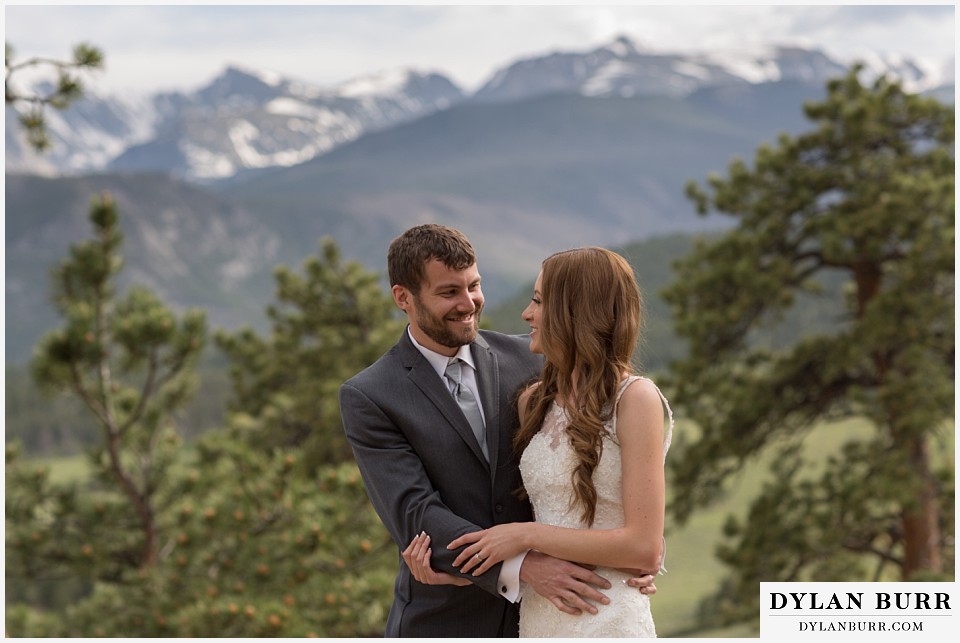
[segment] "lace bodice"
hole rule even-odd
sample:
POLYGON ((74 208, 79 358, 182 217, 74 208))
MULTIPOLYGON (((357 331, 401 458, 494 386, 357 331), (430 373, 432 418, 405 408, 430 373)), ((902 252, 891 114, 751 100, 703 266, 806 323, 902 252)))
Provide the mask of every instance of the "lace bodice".
MULTIPOLYGON (((629 576, 615 570, 599 568, 598 573, 611 581, 613 589, 605 591, 612 601, 609 605, 599 606, 600 614, 574 617, 562 613, 529 588, 525 588, 521 605, 521 637, 583 636, 590 637, 633 636, 652 637, 656 635, 647 597, 619 581, 629 576)), ((520 467, 524 485, 532 503, 537 522, 571 528, 583 528, 580 507, 572 503, 571 473, 576 464, 576 457, 566 438, 565 430, 569 421, 563 408, 555 402, 547 414, 540 431, 533 437, 521 457, 520 467)), ((624 525, 621 480, 621 453, 616 431, 616 411, 605 425, 608 434, 603 438, 603 451, 593 477, 598 498, 593 529, 619 528, 624 525)), ((673 419, 672 411, 661 393, 668 421, 663 447, 664 458, 672 440, 673 419)), ((617 396, 617 403, 627 387, 640 377, 632 376, 623 382, 617 396)))
MULTIPOLYGON (((565 429, 569 421, 563 408, 555 402, 547 414, 540 432, 534 436, 522 455, 520 467, 525 487, 534 506, 536 521, 552 525, 574 528, 584 528, 580 518, 581 509, 571 506, 571 473, 576 464, 576 456, 566 440, 565 429)), ((606 424, 608 435, 604 437, 603 453, 593 477, 598 497, 594 529, 606 529, 622 527, 624 523, 622 504, 620 445, 616 433, 616 412, 606 424)), ((672 438, 673 417, 669 407, 663 397, 669 423, 664 442, 664 458, 672 438)), ((617 402, 628 385, 640 378, 635 376, 624 381, 617 397, 617 402)))

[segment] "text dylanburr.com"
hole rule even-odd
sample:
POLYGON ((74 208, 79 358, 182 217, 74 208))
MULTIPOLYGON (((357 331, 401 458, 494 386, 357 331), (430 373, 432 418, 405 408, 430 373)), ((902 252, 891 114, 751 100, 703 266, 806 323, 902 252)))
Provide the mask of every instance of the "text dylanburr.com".
POLYGON ((953 640, 959 625, 954 616, 959 598, 956 582, 876 583, 778 583, 765 582, 760 584, 760 614, 761 638, 767 640, 798 640, 806 637, 871 640, 881 637, 901 637, 905 640, 953 640))

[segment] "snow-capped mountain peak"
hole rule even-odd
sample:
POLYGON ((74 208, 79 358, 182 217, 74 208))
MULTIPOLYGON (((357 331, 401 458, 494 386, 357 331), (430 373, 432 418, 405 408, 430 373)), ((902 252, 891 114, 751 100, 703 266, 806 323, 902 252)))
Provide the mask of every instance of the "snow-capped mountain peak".
MULTIPOLYGON (((6 168, 11 171, 71 174, 110 169, 120 171, 162 171, 190 179, 206 180, 230 177, 246 169, 293 165, 323 154, 366 133, 427 115, 469 98, 480 101, 515 101, 556 92, 596 97, 626 97, 664 95, 679 98, 703 88, 787 81, 818 84, 847 72, 852 62, 806 46, 774 46, 702 53, 654 51, 621 34, 605 45, 580 52, 560 51, 521 59, 497 71, 471 98, 441 73, 405 69, 385 70, 326 87, 284 77, 281 73, 247 69, 231 64, 205 86, 193 93, 160 93, 146 97, 98 95, 92 88, 67 111, 49 110, 48 120, 54 141, 53 151, 41 156, 29 149, 17 127, 6 128, 6 168)), ((866 77, 889 73, 902 81, 908 91, 922 91, 952 83, 953 71, 908 57, 865 52, 856 58, 864 63, 866 77)), ((8 122, 15 122, 8 105, 8 122)))
MULTIPOLYGON (((848 71, 853 61, 841 61, 820 49, 798 45, 765 46, 701 53, 654 51, 640 46, 629 37, 620 36, 604 46, 582 53, 552 53, 519 61, 497 72, 476 94, 477 98, 490 101, 516 100, 552 92, 575 93, 591 96, 687 95, 703 87, 748 83, 755 84, 785 81, 821 84, 848 71)), ((942 84, 943 74, 924 62, 903 56, 873 54, 863 58, 873 74, 887 73, 902 81, 907 91, 924 91, 942 84)))
POLYGON ((54 153, 40 157, 8 131, 6 168, 15 171, 71 174, 109 169, 120 171, 162 171, 200 181, 229 177, 245 169, 292 165, 311 159, 368 132, 444 109, 465 98, 461 89, 441 75, 407 70, 388 71, 356 79, 329 89, 282 77, 277 73, 251 70, 231 65, 204 87, 190 94, 159 94, 140 104, 90 93, 65 112, 51 111, 48 118, 54 139, 54 153))
POLYGON ((621 35, 616 38, 610 43, 600 48, 609 52, 620 58, 626 58, 644 51, 644 48, 638 45, 634 39, 626 35, 621 35))
POLYGON ((849 58, 851 62, 858 62, 863 64, 867 77, 871 79, 886 74, 898 79, 906 90, 913 92, 923 92, 952 81, 953 75, 945 76, 942 69, 937 65, 923 58, 909 58, 900 54, 883 54, 871 51, 862 51, 849 58))
POLYGON ((355 99, 365 97, 394 95, 405 89, 412 77, 420 75, 410 69, 396 69, 384 71, 350 80, 336 87, 335 92, 342 97, 355 99))

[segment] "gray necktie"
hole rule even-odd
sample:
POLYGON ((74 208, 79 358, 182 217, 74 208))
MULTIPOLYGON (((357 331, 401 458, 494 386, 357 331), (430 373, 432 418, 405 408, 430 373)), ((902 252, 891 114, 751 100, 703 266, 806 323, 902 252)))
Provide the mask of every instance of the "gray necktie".
POLYGON ((458 358, 454 358, 449 362, 445 371, 445 375, 454 386, 453 394, 469 423, 478 441, 485 458, 489 461, 488 449, 486 444, 484 424, 477 400, 469 388, 462 385, 461 380, 462 361, 458 358))

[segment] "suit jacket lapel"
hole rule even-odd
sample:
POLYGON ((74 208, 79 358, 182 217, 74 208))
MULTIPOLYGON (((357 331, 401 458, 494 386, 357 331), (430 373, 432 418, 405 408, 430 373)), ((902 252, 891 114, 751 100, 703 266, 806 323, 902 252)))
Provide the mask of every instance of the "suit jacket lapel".
POLYGON ((501 435, 500 424, 500 397, 499 374, 497 356, 490 350, 489 345, 479 334, 470 348, 476 365, 476 373, 479 391, 484 413, 487 445, 490 459, 490 467, 492 472, 496 472, 501 435))
MULTIPOLYGON (((451 426, 471 448, 477 458, 485 464, 487 463, 468 422, 448 389, 430 364, 410 341, 407 331, 404 332, 399 343, 400 355, 404 366, 409 369, 408 377, 436 407, 451 426)), ((488 452, 492 449, 489 434, 490 421, 487 412, 488 406, 486 400, 482 399, 483 408, 488 428, 488 452)))

